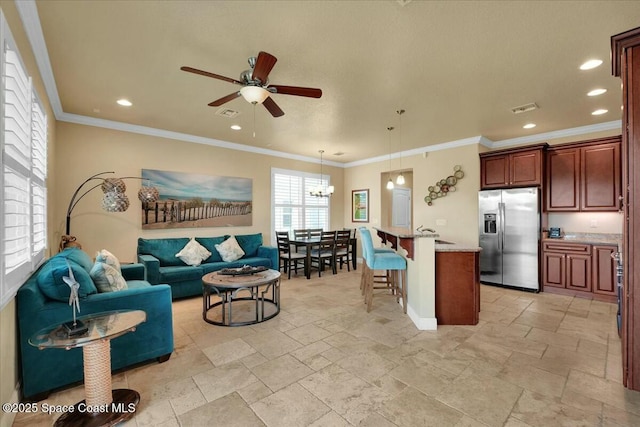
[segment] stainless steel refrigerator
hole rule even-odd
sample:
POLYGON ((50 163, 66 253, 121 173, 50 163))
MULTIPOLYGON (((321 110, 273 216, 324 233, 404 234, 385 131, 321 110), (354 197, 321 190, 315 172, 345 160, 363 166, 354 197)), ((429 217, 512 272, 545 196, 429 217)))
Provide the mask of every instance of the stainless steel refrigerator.
POLYGON ((481 282, 538 291, 539 287, 539 248, 540 226, 540 200, 538 187, 498 190, 484 190, 479 192, 479 241, 482 248, 480 255, 480 274, 481 282))

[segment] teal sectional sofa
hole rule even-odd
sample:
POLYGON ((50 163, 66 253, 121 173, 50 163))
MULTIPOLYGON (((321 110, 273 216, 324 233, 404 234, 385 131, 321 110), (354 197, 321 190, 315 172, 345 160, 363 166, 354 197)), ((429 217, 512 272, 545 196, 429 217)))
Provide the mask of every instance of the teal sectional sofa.
POLYGON ((224 262, 214 245, 222 243, 228 239, 229 235, 214 237, 196 237, 195 240, 211 252, 211 256, 203 261, 200 265, 194 266, 185 264, 176 254, 181 251, 190 240, 189 238, 169 238, 149 239, 139 238, 137 250, 138 262, 144 264, 146 269, 146 279, 152 284, 165 283, 171 286, 173 299, 202 295, 202 278, 205 274, 227 268, 237 268, 245 265, 256 266, 262 266, 277 270, 279 264, 277 248, 263 245, 263 238, 261 233, 241 235, 234 236, 246 255, 236 261, 224 262))
POLYGON ((39 349, 29 344, 28 340, 39 330, 72 320, 72 310, 68 303, 69 288, 62 280, 62 276, 68 276, 68 269, 71 265, 75 278, 80 284, 80 316, 109 311, 129 309, 146 311, 146 320, 133 331, 111 340, 111 368, 116 370, 151 360, 168 361, 173 349, 172 302, 170 286, 164 285, 153 286, 144 280, 144 266, 140 264, 122 265, 121 269, 128 288, 112 292, 99 293, 89 274, 93 264, 91 258, 79 248, 65 250, 47 260, 26 282, 17 292, 18 332, 22 393, 24 400, 42 400, 52 390, 75 383, 83 381, 83 356, 81 348, 69 349, 39 349))

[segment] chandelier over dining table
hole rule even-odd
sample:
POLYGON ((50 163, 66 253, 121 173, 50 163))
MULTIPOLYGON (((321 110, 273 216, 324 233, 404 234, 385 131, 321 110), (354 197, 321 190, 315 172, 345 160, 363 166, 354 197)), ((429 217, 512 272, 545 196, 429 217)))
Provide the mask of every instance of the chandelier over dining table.
POLYGON ((320 174, 320 178, 317 186, 312 189, 309 194, 315 197, 329 197, 333 194, 335 190, 334 186, 329 185, 325 187, 323 184, 323 156, 324 150, 319 150, 320 156, 320 167, 321 165, 320 174))

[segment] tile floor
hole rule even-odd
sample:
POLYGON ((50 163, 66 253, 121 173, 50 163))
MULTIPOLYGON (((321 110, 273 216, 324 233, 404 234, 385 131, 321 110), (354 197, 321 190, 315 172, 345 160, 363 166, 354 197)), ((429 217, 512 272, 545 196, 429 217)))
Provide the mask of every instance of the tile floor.
MULTIPOLYGON (((175 351, 168 363, 152 363, 113 376, 113 388, 133 388, 142 394, 138 412, 128 426, 354 426, 640 426, 640 393, 626 390, 621 384, 621 350, 615 326, 615 305, 550 294, 534 294, 482 285, 480 323, 475 326, 442 326, 436 331, 418 331, 392 298, 374 298, 374 309, 368 315, 358 289, 361 270, 305 280, 303 276, 282 281, 282 312, 275 318, 261 325, 230 328, 218 327, 202 322, 200 297, 174 302, 175 351)), ((83 400, 82 386, 51 394, 48 403, 67 404, 83 400)), ((58 415, 17 416, 14 426, 51 425, 58 415)))

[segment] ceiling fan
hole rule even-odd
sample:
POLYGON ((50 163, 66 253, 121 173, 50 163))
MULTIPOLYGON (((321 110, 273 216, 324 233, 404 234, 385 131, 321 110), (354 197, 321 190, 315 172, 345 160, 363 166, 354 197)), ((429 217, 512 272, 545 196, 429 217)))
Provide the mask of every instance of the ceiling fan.
POLYGON ((294 86, 272 85, 268 85, 268 76, 278 59, 267 52, 260 51, 257 57, 250 57, 248 60, 250 69, 243 71, 238 80, 201 70, 186 66, 181 67, 181 70, 225 81, 242 86, 238 91, 218 99, 208 104, 210 106, 220 106, 241 96, 250 103, 255 104, 262 104, 269 112, 274 117, 279 117, 285 114, 271 97, 270 94, 278 94, 291 95, 315 98, 319 98, 323 95, 321 89, 294 86))

